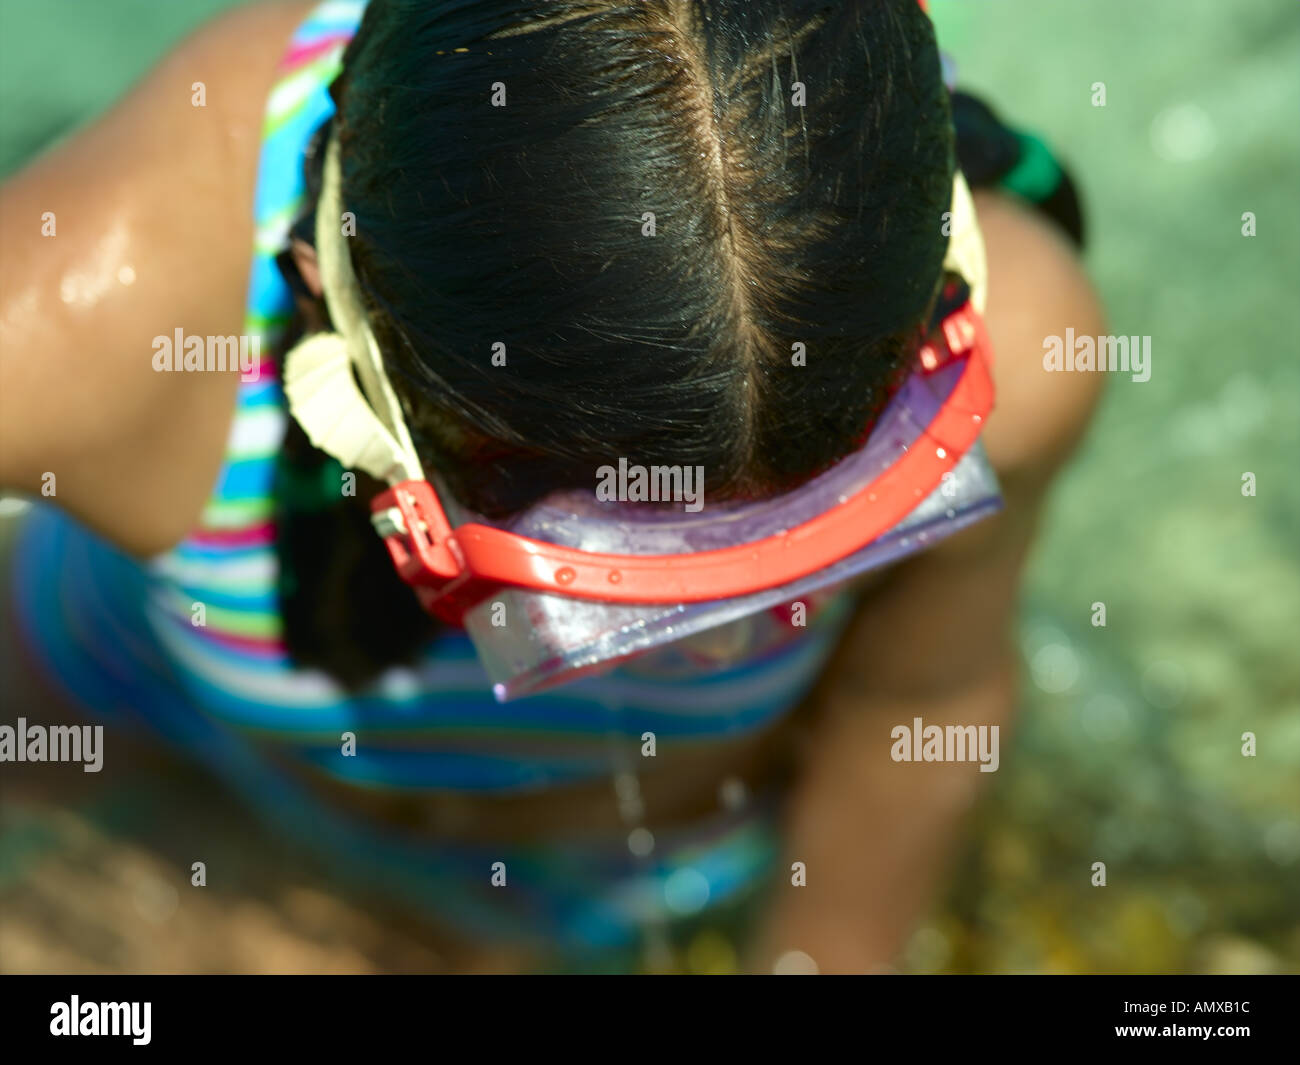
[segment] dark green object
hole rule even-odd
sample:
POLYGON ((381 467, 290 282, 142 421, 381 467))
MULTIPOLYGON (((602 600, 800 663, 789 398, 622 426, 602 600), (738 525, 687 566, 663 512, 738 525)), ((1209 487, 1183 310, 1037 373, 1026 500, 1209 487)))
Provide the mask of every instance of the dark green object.
POLYGON ((1014 130, 1021 149, 1019 162, 1001 179, 1001 184, 1010 191, 1034 203, 1038 203, 1050 199, 1062 181, 1062 170, 1047 145, 1035 135, 1014 130))
POLYGON ((315 512, 337 506, 343 498, 342 487, 342 477, 345 472, 339 462, 331 457, 326 458, 313 469, 307 469, 282 461, 277 472, 277 485, 276 498, 285 509, 301 512, 315 512))

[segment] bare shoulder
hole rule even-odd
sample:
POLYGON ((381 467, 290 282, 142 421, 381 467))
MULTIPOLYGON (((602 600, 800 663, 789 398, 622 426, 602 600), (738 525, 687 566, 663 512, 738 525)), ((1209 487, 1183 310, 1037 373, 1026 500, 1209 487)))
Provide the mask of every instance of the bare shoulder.
POLYGON ((1104 375, 1092 373, 1051 373, 1043 368, 1044 343, 1049 336, 1063 336, 1068 327, 1077 335, 1101 335, 1106 330, 1103 307, 1075 249, 1049 219, 1005 194, 984 191, 976 195, 977 210, 985 240, 989 266, 989 292, 986 319, 994 351, 995 407, 983 437, 989 457, 1003 479, 1040 487, 1068 457, 1083 433, 1104 386, 1104 375))
POLYGON ((252 241, 252 207, 265 103, 290 35, 313 4, 272 0, 234 9, 205 24, 165 55, 134 88, 101 117, 31 162, 0 187, 0 227, 6 251, 0 258, 0 389, 6 412, 0 423, 0 489, 39 493, 54 473, 56 498, 63 507, 120 547, 147 555, 183 538, 198 517, 220 467, 236 391, 236 375, 158 373, 153 370, 154 337, 171 335, 224 336, 241 333, 252 241))

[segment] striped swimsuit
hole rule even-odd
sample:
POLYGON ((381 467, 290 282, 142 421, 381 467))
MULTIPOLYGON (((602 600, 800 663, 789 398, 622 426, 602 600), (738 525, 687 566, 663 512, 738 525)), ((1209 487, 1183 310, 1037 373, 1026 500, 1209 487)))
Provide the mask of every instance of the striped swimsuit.
POLYGON ((129 558, 51 507, 34 506, 20 534, 15 579, 18 614, 35 658, 68 694, 100 716, 147 724, 201 758, 289 833, 320 842, 345 871, 386 883, 408 900, 481 935, 529 936, 578 947, 626 945, 642 922, 692 912, 730 900, 758 880, 775 855, 769 803, 757 802, 684 835, 678 846, 661 837, 649 858, 633 856, 625 846, 551 847, 503 855, 502 847, 438 846, 406 840, 384 827, 328 809, 274 765, 288 758, 351 786, 414 794, 436 792, 519 793, 612 776, 629 768, 672 771, 672 750, 751 735, 792 708, 815 680, 853 606, 846 595, 832 599, 788 643, 762 656, 723 668, 668 668, 670 655, 503 705, 496 702, 468 638, 457 629, 440 633, 413 667, 390 669, 359 694, 349 694, 324 672, 294 668, 285 650, 277 601, 273 477, 287 417, 276 366, 266 357, 292 317, 293 299, 274 261, 305 194, 302 159, 309 138, 333 110, 327 91, 365 6, 357 0, 320 4, 294 35, 269 100, 255 203, 255 242, 244 332, 259 337, 264 359, 255 380, 241 382, 224 465, 197 529, 178 547, 144 564, 129 558), (663 887, 685 867, 698 887, 684 903, 663 887), (509 892, 489 883, 495 861, 506 861, 509 892), (656 758, 640 758, 641 736, 655 733, 656 758), (343 734, 355 734, 355 754, 343 754, 343 734))
MULTIPOLYGON (((334 108, 327 91, 364 10, 365 0, 330 0, 315 9, 294 35, 269 99, 255 200, 255 239, 244 332, 259 339, 264 357, 256 379, 241 382, 223 469, 196 530, 176 548, 144 563, 128 557, 49 506, 34 505, 19 535, 14 586, 20 628, 33 658, 66 694, 105 720, 152 729, 208 765, 280 829, 313 846, 342 873, 386 890, 473 935, 535 940, 573 952, 628 946, 647 924, 695 916, 753 894, 771 875, 777 852, 775 798, 759 798, 687 831, 656 837, 651 853, 635 855, 624 845, 567 842, 527 847, 429 843, 324 803, 276 765, 287 760, 351 787, 414 795, 453 792, 517 794, 629 772, 671 771, 673 750, 749 736, 791 711, 815 681, 854 608, 847 593, 831 598, 789 642, 736 665, 672 668, 672 654, 508 704, 497 703, 467 637, 456 629, 439 633, 412 667, 391 668, 357 695, 348 693, 323 671, 295 668, 286 651, 278 605, 273 474, 288 419, 276 367, 267 357, 291 321, 294 300, 275 262, 305 195, 303 156, 309 139, 334 108), (655 734, 657 757, 640 758, 641 736, 655 734), (508 869, 508 890, 491 883, 498 861, 508 869), (354 753, 342 749, 348 733, 355 737, 354 753)), ((1048 156, 1025 161, 1036 141, 1008 133, 990 117, 989 135, 977 138, 987 173, 968 173, 974 184, 1037 182, 1036 201, 1058 194, 1063 178, 1048 156)))

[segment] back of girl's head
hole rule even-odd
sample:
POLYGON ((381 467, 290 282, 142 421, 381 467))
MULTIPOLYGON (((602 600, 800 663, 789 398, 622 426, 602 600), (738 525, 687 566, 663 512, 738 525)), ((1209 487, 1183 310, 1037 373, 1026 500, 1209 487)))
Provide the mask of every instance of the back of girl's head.
POLYGON ((953 137, 932 28, 914 0, 628 0, 372 0, 336 87, 345 208, 357 217, 351 252, 372 321, 424 461, 463 503, 489 516, 503 516, 560 487, 594 487, 597 468, 625 456, 630 463, 704 466, 706 500, 762 497, 793 487, 855 449, 906 368, 938 282, 946 241, 940 221, 951 196, 953 137))

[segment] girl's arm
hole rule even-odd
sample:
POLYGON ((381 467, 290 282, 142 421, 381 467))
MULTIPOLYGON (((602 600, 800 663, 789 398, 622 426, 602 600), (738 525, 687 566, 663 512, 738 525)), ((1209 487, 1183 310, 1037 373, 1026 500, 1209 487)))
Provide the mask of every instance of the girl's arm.
POLYGON ((903 566, 863 604, 826 678, 824 714, 809 740, 804 776, 789 805, 785 856, 771 914, 750 963, 758 971, 771 971, 774 960, 790 950, 808 954, 821 972, 861 972, 893 964, 915 923, 927 910, 964 817, 992 772, 981 772, 977 762, 894 762, 895 726, 962 725, 998 727, 999 756, 1008 754, 1018 671, 1013 634, 1020 576, 1046 492, 1056 472, 1082 435, 1103 385, 1097 373, 1046 373, 1041 365, 1044 339, 1073 327, 1077 335, 1098 335, 1105 326, 1098 301, 1073 252, 1048 223, 999 195, 976 197, 991 267, 988 325, 993 343, 997 403, 983 439, 1002 482, 1005 509, 903 566), (806 865, 806 887, 792 886, 790 868, 796 860, 806 865))
POLYGON ((310 5, 297 0, 241 7, 210 23, 178 46, 133 90, 101 118, 42 155, 0 187, 0 489, 48 496, 99 533, 128 550, 146 555, 174 544, 192 527, 219 471, 239 373, 166 373, 153 370, 155 336, 232 336, 241 333, 252 238, 252 202, 263 112, 277 62, 297 21, 310 5), (195 104, 196 82, 204 83, 205 107, 195 104))

